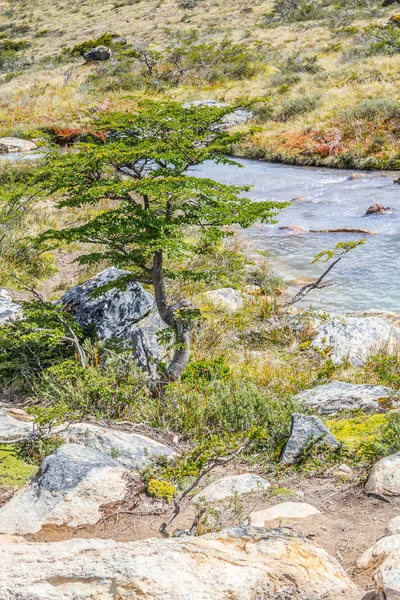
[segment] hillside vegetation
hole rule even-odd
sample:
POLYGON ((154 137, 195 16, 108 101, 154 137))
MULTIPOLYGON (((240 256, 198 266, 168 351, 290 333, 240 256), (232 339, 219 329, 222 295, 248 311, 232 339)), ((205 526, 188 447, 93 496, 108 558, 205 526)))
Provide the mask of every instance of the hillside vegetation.
POLYGON ((3 134, 27 134, 38 137, 38 129, 66 137, 79 133, 94 114, 107 110, 127 110, 137 102, 138 96, 167 97, 178 100, 212 99, 227 102, 258 98, 254 111, 259 130, 238 152, 247 156, 298 163, 363 168, 399 168, 398 132, 400 115, 398 72, 400 64, 400 29, 391 17, 400 11, 400 4, 379 0, 345 1, 318 0, 234 1, 182 0, 118 0, 104 3, 95 0, 62 2, 6 0, 0 4, 0 127, 3 134), (112 59, 103 63, 86 64, 81 54, 95 44, 104 44, 112 48, 112 59))

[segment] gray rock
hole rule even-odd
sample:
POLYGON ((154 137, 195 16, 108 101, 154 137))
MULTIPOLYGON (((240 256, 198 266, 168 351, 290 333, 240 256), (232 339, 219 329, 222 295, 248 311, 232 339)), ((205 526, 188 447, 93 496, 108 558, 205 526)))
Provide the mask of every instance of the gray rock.
POLYGON ((0 139, 0 153, 28 152, 35 150, 37 146, 33 141, 12 137, 4 137, 0 139))
POLYGON ((73 527, 89 524, 95 525, 102 517, 101 506, 113 502, 123 500, 127 490, 124 476, 126 472, 116 460, 95 450, 72 444, 64 444, 52 455, 45 459, 36 477, 12 497, 0 510, 0 533, 24 535, 38 532, 45 525, 65 525, 73 527))
MULTIPOLYGON (((223 124, 220 128, 228 129, 246 123, 254 117, 251 111, 243 108, 239 108, 231 113, 225 116, 223 120, 223 124)), ((228 104, 209 99, 194 101, 184 104, 185 107, 197 106, 220 107, 224 107, 229 106, 228 104)))
POLYGON ((318 328, 317 335, 310 346, 328 353, 329 357, 336 364, 349 360, 352 365, 363 365, 371 355, 382 349, 389 351, 395 351, 400 344, 400 330, 380 317, 348 317, 344 316, 329 321, 318 328))
POLYGON ((8 322, 16 319, 22 315, 22 310, 20 305, 12 301, 11 297, 6 290, 0 289, 0 326, 5 324, 8 322))
POLYGON ((69 428, 63 435, 64 439, 70 443, 79 444, 107 455, 113 457, 117 463, 127 468, 142 468, 149 464, 153 456, 163 456, 170 457, 174 456, 175 452, 167 446, 140 434, 131 433, 98 426, 97 425, 80 423, 81 424, 72 424, 69 428))
POLYGON ((118 600, 235 600, 339 600, 360 600, 361 595, 337 561, 315 543, 285 530, 271 530, 240 526, 204 536, 185 538, 151 539, 122 543, 109 539, 74 539, 53 543, 29 543, 17 538, 0 539, 0 598, 7 600, 118 600))
POLYGON ((98 46, 91 49, 84 54, 84 58, 86 62, 103 61, 108 61, 111 57, 111 51, 108 47, 104 46, 98 46))
POLYGON ((283 452, 281 459, 281 464, 293 464, 307 445, 314 440, 319 440, 317 444, 325 444, 335 448, 340 447, 340 444, 318 417, 295 413, 292 418, 290 437, 283 452))
POLYGON ((369 412, 382 412, 387 409, 395 407, 395 392, 383 386, 367 385, 359 385, 336 381, 331 382, 302 392, 296 395, 295 399, 309 407, 315 410, 318 414, 327 415, 346 410, 361 410, 369 412))
POLYGON ((0 406, 0 445, 2 440, 12 440, 27 436, 32 433, 33 429, 32 423, 26 422, 22 420, 14 418, 10 415, 8 410, 6 407, 0 406))
POLYGON ((128 345, 133 345, 133 352, 138 361, 139 365, 147 369, 153 376, 156 369, 157 363, 165 357, 167 350, 157 342, 157 332, 166 327, 157 310, 153 296, 145 291, 139 283, 131 281, 123 292, 117 288, 109 289, 97 297, 93 297, 93 293, 97 288, 111 283, 129 272, 110 267, 95 277, 80 285, 70 290, 62 297, 61 301, 84 329, 94 329, 99 338, 105 340, 115 338, 119 339, 128 345))
POLYGON ((263 478, 254 474, 249 473, 245 474, 225 477, 214 482, 197 494, 192 498, 192 502, 197 503, 203 500, 207 502, 217 502, 223 500, 236 494, 240 495, 255 492, 264 491, 270 487, 270 483, 263 478))

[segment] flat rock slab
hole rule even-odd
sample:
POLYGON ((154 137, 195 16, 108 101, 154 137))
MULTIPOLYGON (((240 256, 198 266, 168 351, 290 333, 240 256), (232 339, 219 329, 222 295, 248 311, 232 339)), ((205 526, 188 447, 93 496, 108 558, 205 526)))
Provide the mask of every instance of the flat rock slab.
POLYGON ((55 453, 44 460, 36 477, 13 496, 0 510, 0 533, 22 535, 38 532, 45 525, 66 525, 72 527, 89 524, 95 524, 102 518, 101 505, 122 500, 126 493, 125 469, 115 460, 95 450, 72 444, 64 444, 55 453))
POLYGON ((24 600, 120 600, 212 600, 252 600, 256 598, 283 600, 360 600, 361 595, 337 561, 314 543, 283 530, 272 531, 258 528, 234 527, 221 532, 200 537, 161 539, 150 539, 127 543, 98 539, 76 539, 55 543, 0 542, 0 598, 24 600))
POLYGON ((139 434, 131 433, 103 427, 91 424, 73 424, 62 436, 70 443, 78 444, 105 454, 113 458, 118 463, 127 468, 142 468, 149 464, 152 457, 161 456, 171 457, 176 454, 172 449, 161 443, 139 434))
POLYGON ((375 464, 371 472, 365 487, 366 493, 376 493, 384 495, 400 496, 400 453, 397 453, 383 458, 375 464))
POLYGON ((28 434, 32 433, 33 429, 32 423, 26 421, 19 418, 18 419, 12 416, 11 411, 4 407, 0 407, 0 445, 2 440, 12 440, 27 436, 28 434))
POLYGON ((365 364, 369 357, 383 349, 390 351, 396 350, 400 345, 400 330, 380 317, 345 317, 336 318, 320 326, 317 331, 317 335, 310 346, 327 353, 334 364, 339 364, 347 360, 352 364, 356 366, 365 364))
POLYGON ((280 463, 285 464, 294 464, 305 448, 314 441, 319 444, 327 445, 333 448, 337 448, 341 445, 317 416, 310 416, 299 413, 295 413, 292 417, 290 437, 283 452, 280 463))
POLYGON ((0 153, 26 152, 29 152, 34 150, 38 147, 34 142, 18 138, 10 137, 4 137, 0 139, 0 153))
POLYGON ((302 392, 296 395, 295 399, 301 402, 319 414, 328 415, 341 411, 348 410, 362 410, 368 412, 382 412, 385 410, 395 408, 398 397, 397 393, 390 389, 382 386, 353 384, 337 381, 333 381, 302 392))
POLYGON ((310 504, 298 502, 284 502, 267 509, 255 512, 250 515, 250 524, 257 527, 268 527, 271 522, 276 520, 283 521, 289 519, 291 520, 296 519, 302 519, 319 514, 321 514, 319 510, 310 504))
POLYGON ((203 500, 207 502, 217 502, 236 495, 248 494, 252 492, 257 492, 265 490, 270 487, 270 483, 263 478, 254 474, 243 474, 241 475, 231 476, 225 477, 214 482, 205 488, 195 496, 192 498, 192 502, 197 503, 203 500))
POLYGON ((231 288, 219 288, 221 289, 213 290, 209 291, 202 294, 202 297, 204 300, 217 308, 225 310, 229 312, 235 312, 243 308, 244 303, 242 295, 238 291, 231 288))

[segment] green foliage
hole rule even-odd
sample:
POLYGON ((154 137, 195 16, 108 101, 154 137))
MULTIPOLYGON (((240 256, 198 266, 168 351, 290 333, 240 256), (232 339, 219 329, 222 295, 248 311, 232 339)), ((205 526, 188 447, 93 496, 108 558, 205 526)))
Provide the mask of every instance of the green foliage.
POLYGON ((274 119, 282 121, 286 121, 299 115, 315 110, 318 106, 320 101, 320 97, 317 93, 313 95, 304 95, 294 96, 284 100, 280 108, 274 116, 274 119))
POLYGON ((27 48, 29 44, 25 41, 22 40, 16 41, 8 39, 2 39, 0 42, 0 73, 6 73, 12 71, 17 68, 18 64, 20 60, 20 54, 23 50, 27 48))
MULTIPOLYGON (((96 39, 92 40, 87 40, 80 44, 75 45, 74 47, 69 50, 69 52, 72 56, 77 55, 83 56, 87 52, 92 49, 98 46, 105 46, 113 48, 114 44, 114 40, 119 38, 120 36, 116 34, 105 33, 96 39)), ((118 41, 117 44, 118 47, 118 41)))
POLYGON ((34 439, 28 439, 18 443, 16 446, 16 450, 19 458, 28 464, 34 465, 38 467, 42 464, 43 460, 48 456, 54 453, 64 442, 61 437, 54 436, 49 437, 34 439))
POLYGON ((204 360, 190 363, 189 364, 181 380, 191 385, 195 384, 197 385, 199 381, 204 382, 210 382, 217 379, 226 380, 230 374, 230 368, 224 356, 220 356, 219 358, 209 361, 204 360))
POLYGON ((247 45, 234 43, 228 35, 220 42, 205 42, 197 30, 192 29, 188 31, 177 31, 165 30, 166 37, 169 41, 165 47, 161 49, 141 43, 131 46, 126 46, 119 54, 119 62, 115 64, 102 64, 90 80, 105 90, 118 89, 135 90, 148 87, 160 89, 181 84, 201 85, 229 80, 242 80, 253 76, 259 69, 259 52, 251 51, 247 45))
POLYGON ((0 487, 18 488, 25 484, 29 479, 35 475, 37 468, 23 461, 19 456, 17 448, 9 445, 3 446, 0 445, 0 487))
POLYGON ((361 453, 366 459, 373 460, 396 453, 400 451, 400 413, 396 411, 386 413, 384 423, 376 430, 374 435, 361 446, 361 453))
POLYGON ((130 416, 134 421, 142 422, 150 417, 154 401, 150 397, 143 374, 136 365, 132 356, 127 352, 119 354, 102 349, 95 349, 92 358, 92 362, 85 368, 80 367, 75 360, 69 359, 43 370, 35 382, 33 394, 44 406, 50 407, 39 414, 34 410, 36 418, 52 418, 54 409, 60 410, 64 420, 71 420, 87 417, 103 418, 116 419, 130 416))
POLYGON ((377 123, 384 121, 397 120, 400 116, 400 103, 394 98, 375 98, 371 99, 365 99, 361 101, 356 105, 342 110, 339 115, 339 120, 350 127, 355 127, 354 122, 367 122, 371 121, 377 123))
POLYGON ((319 261, 326 262, 331 261, 329 260, 340 258, 344 256, 348 253, 365 244, 367 239, 361 239, 361 240, 346 242, 340 242, 336 245, 334 249, 330 250, 325 250, 316 255, 312 261, 312 265, 313 264, 319 261))
POLYGON ((391 388, 400 389, 400 357, 397 355, 393 355, 382 353, 369 358, 366 368, 367 372, 373 372, 379 379, 380 383, 391 388))
POLYGON ((154 497, 158 499, 164 499, 171 502, 176 491, 176 489, 173 485, 168 482, 164 481, 159 481, 155 479, 150 479, 147 485, 147 491, 149 495, 154 497))
POLYGON ((297 22, 317 20, 328 20, 336 15, 336 21, 342 22, 342 18, 355 19, 364 16, 375 16, 379 14, 381 9, 384 4, 384 0, 378 0, 374 1, 368 0, 275 0, 272 13, 268 15, 267 22, 281 21, 286 22, 297 22))
POLYGON ((65 358, 74 354, 74 348, 64 326, 59 319, 60 315, 79 336, 80 329, 68 314, 59 305, 43 304, 37 301, 23 303, 24 318, 8 323, 0 328, 0 377, 1 385, 16 385, 24 387, 29 390, 32 385, 32 381, 45 369, 64 360, 65 358))
POLYGON ((394 24, 389 23, 385 25, 372 25, 367 27, 360 33, 356 34, 355 39, 356 46, 352 48, 344 53, 343 60, 349 60, 378 55, 394 55, 400 53, 400 29, 394 24))
POLYGON ((17 287, 24 283, 31 283, 36 280, 50 275, 54 269, 53 258, 48 254, 43 254, 34 246, 32 238, 28 233, 35 220, 31 212, 38 194, 31 188, 34 171, 32 166, 22 162, 22 165, 12 167, 8 165, 0 168, 0 258, 2 267, 0 271, 0 286, 10 285, 17 287))

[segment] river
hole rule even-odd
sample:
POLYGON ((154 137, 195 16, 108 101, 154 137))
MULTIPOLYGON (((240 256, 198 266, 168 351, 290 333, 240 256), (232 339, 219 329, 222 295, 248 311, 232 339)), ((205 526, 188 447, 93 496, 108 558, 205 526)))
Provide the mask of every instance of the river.
MULTIPOLYGON (((359 173, 352 179, 353 171, 306 167, 299 167, 261 161, 239 159, 242 168, 208 162, 194 170, 195 175, 208 177, 224 183, 238 185, 253 185, 252 190, 245 195, 255 200, 287 201, 296 198, 298 199, 279 213, 277 225, 263 225, 251 228, 242 234, 253 250, 267 251, 277 273, 287 280, 320 276, 326 266, 322 263, 311 264, 313 257, 322 250, 333 248, 337 242, 358 239, 366 236, 368 242, 344 258, 330 275, 329 281, 332 285, 322 290, 313 291, 303 303, 337 312, 375 309, 400 313, 400 186, 393 182, 394 175, 377 172, 359 173), (378 235, 337 234, 309 233, 313 230, 345 227, 370 229, 378 235), (365 213, 369 206, 376 203, 393 208, 396 212, 366 217, 365 213), (280 230, 281 226, 301 226, 307 231, 300 235, 280 230)), ((17 154, 0 155, 0 159, 17 160, 38 158, 37 154, 17 154)))
POLYGON ((314 256, 322 250, 333 248, 337 242, 367 237, 367 243, 345 257, 329 277, 330 287, 312 292, 307 298, 306 304, 339 312, 375 309, 400 313, 400 186, 393 182, 394 175, 375 172, 357 174, 355 179, 350 179, 354 171, 301 167, 250 160, 239 160, 244 168, 206 163, 195 171, 200 176, 207 176, 223 183, 254 186, 246 195, 255 200, 267 199, 285 201, 301 197, 279 213, 279 225, 265 225, 248 230, 244 235, 254 249, 268 251, 278 273, 288 280, 319 276, 326 266, 322 263, 310 264, 314 256), (308 233, 310 229, 344 228, 367 228, 378 234, 373 235, 308 233), (364 216, 367 208, 375 203, 379 203, 399 211, 380 215, 364 216), (302 236, 280 230, 279 226, 302 226, 306 231, 302 236))

